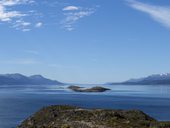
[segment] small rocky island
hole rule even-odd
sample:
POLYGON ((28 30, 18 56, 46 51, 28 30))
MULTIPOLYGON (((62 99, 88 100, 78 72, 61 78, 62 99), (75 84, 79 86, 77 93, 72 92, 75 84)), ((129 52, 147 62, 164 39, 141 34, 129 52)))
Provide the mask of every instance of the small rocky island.
POLYGON ((70 106, 50 106, 42 109, 21 123, 17 128, 170 128, 170 122, 159 122, 141 111, 135 110, 127 110, 129 111, 123 110, 113 110, 93 109, 94 110, 88 109, 84 109, 76 107, 70 106))
POLYGON ((76 92, 104 92, 110 90, 110 89, 98 86, 90 88, 85 88, 77 86, 69 86, 68 89, 70 89, 76 92))

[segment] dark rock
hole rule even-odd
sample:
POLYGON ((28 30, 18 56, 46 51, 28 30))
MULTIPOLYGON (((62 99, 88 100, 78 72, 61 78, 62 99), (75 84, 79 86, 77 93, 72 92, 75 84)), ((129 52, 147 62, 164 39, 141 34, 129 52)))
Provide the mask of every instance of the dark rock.
POLYGON ((74 91, 79 92, 104 92, 110 90, 110 89, 98 86, 90 88, 85 88, 77 86, 69 86, 68 88, 74 91))

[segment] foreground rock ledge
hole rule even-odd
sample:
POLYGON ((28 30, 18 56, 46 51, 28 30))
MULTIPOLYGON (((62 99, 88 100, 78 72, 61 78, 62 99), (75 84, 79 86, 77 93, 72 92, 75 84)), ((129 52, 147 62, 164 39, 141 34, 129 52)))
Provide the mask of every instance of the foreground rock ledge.
POLYGON ((67 106, 50 106, 40 110, 31 117, 22 122, 23 123, 16 128, 170 128, 170 123, 166 122, 159 122, 140 111, 136 110, 131 110, 127 111, 123 110, 108 110, 96 109, 92 110, 77 108, 79 107, 67 106))

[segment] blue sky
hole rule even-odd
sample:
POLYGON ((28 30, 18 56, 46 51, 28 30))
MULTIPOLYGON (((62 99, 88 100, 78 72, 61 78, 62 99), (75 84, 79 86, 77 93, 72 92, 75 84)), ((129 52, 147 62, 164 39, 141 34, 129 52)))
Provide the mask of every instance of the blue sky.
POLYGON ((21 73, 26 75, 41 74, 49 78, 56 79, 63 82, 84 83, 102 83, 116 81, 114 82, 125 80, 131 78, 135 78, 157 73, 166 73, 170 72, 170 20, 170 1, 154 0, 69 0, 0 0, 0 73, 21 73))

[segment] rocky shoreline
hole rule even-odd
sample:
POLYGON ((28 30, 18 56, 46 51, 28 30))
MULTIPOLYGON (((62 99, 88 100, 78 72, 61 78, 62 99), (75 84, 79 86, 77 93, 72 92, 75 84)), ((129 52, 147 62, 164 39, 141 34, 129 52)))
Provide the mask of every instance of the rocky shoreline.
POLYGON ((85 109, 77 107, 71 106, 50 106, 48 107, 42 108, 42 109, 21 123, 17 128, 170 128, 170 122, 159 122, 153 118, 138 110, 114 110, 94 109, 85 109))

